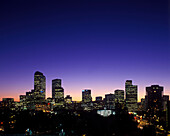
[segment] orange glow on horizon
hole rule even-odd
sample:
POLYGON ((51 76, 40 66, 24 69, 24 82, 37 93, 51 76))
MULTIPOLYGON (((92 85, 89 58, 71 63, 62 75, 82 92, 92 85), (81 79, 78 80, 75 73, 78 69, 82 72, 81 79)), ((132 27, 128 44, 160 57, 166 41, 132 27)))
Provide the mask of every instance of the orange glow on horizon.
MULTIPOLYGON (((14 101, 19 102, 19 94, 18 97, 7 96, 1 97, 0 98, 1 102, 3 98, 14 98, 14 101)), ((71 96, 73 101, 81 101, 82 100, 81 96, 71 96)), ((141 102, 141 98, 145 98, 144 97, 138 96, 138 102, 141 102)), ((92 96, 92 100, 95 101, 95 97, 100 96, 98 95, 96 96, 92 96)), ((103 95, 99 95, 103 97, 102 98, 106 97, 103 95)), ((51 96, 46 96, 46 98, 47 98, 51 96)), ((66 96, 66 95, 65 94, 65 96, 66 96)))

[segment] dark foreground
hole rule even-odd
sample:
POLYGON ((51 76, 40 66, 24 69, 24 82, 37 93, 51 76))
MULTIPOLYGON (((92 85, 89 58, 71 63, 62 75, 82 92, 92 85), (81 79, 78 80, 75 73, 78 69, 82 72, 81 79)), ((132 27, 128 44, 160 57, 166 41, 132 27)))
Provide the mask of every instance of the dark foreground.
POLYGON ((51 113, 39 111, 23 111, 17 112, 5 110, 1 112, 0 118, 3 123, 1 126, 3 125, 4 131, 1 131, 1 135, 12 136, 21 136, 26 135, 26 131, 27 129, 31 130, 33 136, 34 135, 46 135, 51 136, 49 135, 70 136, 156 136, 156 133, 154 127, 150 126, 142 129, 142 130, 137 128, 138 123, 134 121, 133 116, 125 113, 120 114, 112 115, 108 117, 103 117, 99 115, 98 115, 96 111, 87 112, 83 111, 79 111, 61 110, 54 113, 51 113))

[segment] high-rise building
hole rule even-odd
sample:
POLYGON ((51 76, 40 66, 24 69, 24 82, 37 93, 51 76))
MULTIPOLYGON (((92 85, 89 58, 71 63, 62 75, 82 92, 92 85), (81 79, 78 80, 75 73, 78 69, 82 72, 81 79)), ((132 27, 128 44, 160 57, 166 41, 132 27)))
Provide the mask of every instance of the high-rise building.
POLYGON ((88 103, 92 101, 91 92, 91 90, 86 89, 82 91, 82 102, 84 103, 88 103))
POLYGON ((72 102, 72 97, 69 95, 68 94, 65 98, 66 105, 67 104, 71 104, 72 102))
POLYGON ((61 86, 61 79, 56 79, 52 80, 52 98, 56 99, 55 100, 56 105, 59 106, 63 106, 64 104, 64 90, 61 86))
POLYGON ((115 90, 115 102, 122 103, 124 103, 124 90, 115 90))
POLYGON ((112 93, 109 94, 105 94, 105 105, 107 108, 108 109, 115 109, 115 94, 110 94, 112 93))
POLYGON ((26 105, 27 107, 26 99, 26 95, 20 95, 20 98, 21 110, 27 109, 27 108, 26 105))
POLYGON ((162 109, 162 97, 163 87, 162 87, 158 85, 151 85, 150 87, 146 87, 146 96, 148 97, 147 102, 147 109, 149 109, 150 113, 151 114, 153 115, 159 111, 163 110, 162 109))
POLYGON ((93 101, 93 108, 96 109, 103 109, 104 107, 104 102, 102 98, 102 96, 97 96, 95 99, 94 103, 93 101))
POLYGON ((35 91, 33 90, 30 91, 32 92, 28 91, 30 92, 26 92, 26 101, 25 101, 27 109, 35 109, 35 105, 38 104, 40 104, 44 102, 44 99, 43 99, 38 96, 36 96, 36 93, 38 94, 38 92, 33 92, 35 91))
POLYGON ((43 75, 44 74, 38 71, 36 71, 34 75, 34 93, 33 91, 34 95, 34 98, 37 104, 37 102, 43 102, 45 100, 46 90, 46 77, 43 75))
POLYGON ((52 81, 52 98, 55 98, 55 88, 61 88, 61 79, 55 79, 53 80, 52 81))
POLYGON ((132 82, 132 80, 127 80, 125 84, 126 98, 126 105, 128 109, 129 112, 132 112, 137 111, 137 85, 133 85, 132 82))
POLYGON ((3 107, 7 107, 11 108, 14 104, 14 98, 2 98, 2 105, 3 107))
POLYGON ((163 100, 162 103, 164 112, 165 111, 167 110, 167 106, 169 99, 169 95, 163 95, 163 100))

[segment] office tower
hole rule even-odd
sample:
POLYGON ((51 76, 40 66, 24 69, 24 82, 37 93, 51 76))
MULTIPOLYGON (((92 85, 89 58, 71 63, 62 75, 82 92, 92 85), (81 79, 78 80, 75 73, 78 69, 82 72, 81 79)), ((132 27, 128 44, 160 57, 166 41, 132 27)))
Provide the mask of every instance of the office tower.
POLYGON ((163 110, 162 109, 162 97, 163 87, 162 87, 158 85, 151 85, 150 87, 146 87, 146 95, 148 99, 147 100, 147 109, 149 109, 151 115, 153 115, 159 111, 163 110))
POLYGON ((34 98, 36 103, 40 103, 44 101, 45 99, 45 97, 46 93, 45 95, 46 91, 46 77, 43 75, 44 74, 38 71, 36 71, 34 75, 34 98))
POLYGON ((52 80, 52 98, 56 99, 55 100, 56 105, 59 106, 63 106, 64 104, 64 90, 61 86, 61 79, 56 79, 52 80))
POLYGON ((35 105, 38 104, 42 103, 43 101, 43 99, 40 99, 37 95, 36 97, 36 93, 38 94, 38 93, 37 91, 35 94, 34 90, 31 90, 31 92, 26 92, 26 101, 25 101, 27 109, 35 109, 35 105))
POLYGON ((167 106, 169 99, 169 95, 163 95, 163 100, 162 103, 164 112, 165 111, 167 110, 167 106))
POLYGON ((113 94, 106 94, 105 97, 105 104, 108 110, 109 109, 115 109, 115 95, 113 94))
POLYGON ((124 90, 115 90, 115 100, 116 104, 117 102, 122 104, 123 102, 124 104, 124 90))
POLYGON ((132 82, 132 80, 127 80, 125 83, 126 98, 126 105, 128 109, 129 112, 132 112, 137 111, 137 85, 133 85, 132 82))
POLYGON ((96 109, 103 109, 104 107, 104 102, 102 98, 102 96, 98 96, 95 98, 95 102, 93 102, 93 108, 96 109))
POLYGON ((61 79, 55 79, 53 80, 52 81, 52 98, 55 98, 55 88, 61 88, 61 79))
POLYGON ((86 89, 82 91, 82 102, 84 103, 88 103, 92 101, 91 92, 91 90, 86 89))
POLYGON ((26 101, 26 95, 20 95, 20 98, 21 110, 27 109, 26 106, 27 106, 26 101))
POLYGON ((66 105, 67 104, 71 104, 72 102, 72 97, 69 95, 68 94, 65 98, 66 105))
POLYGON ((2 107, 6 107, 11 108, 14 104, 14 98, 2 98, 2 107))
POLYGON ((102 100, 102 96, 98 96, 97 98, 96 96, 96 102, 101 102, 102 100))
POLYGON ((28 101, 32 101, 34 96, 33 92, 26 92, 26 100, 28 101))

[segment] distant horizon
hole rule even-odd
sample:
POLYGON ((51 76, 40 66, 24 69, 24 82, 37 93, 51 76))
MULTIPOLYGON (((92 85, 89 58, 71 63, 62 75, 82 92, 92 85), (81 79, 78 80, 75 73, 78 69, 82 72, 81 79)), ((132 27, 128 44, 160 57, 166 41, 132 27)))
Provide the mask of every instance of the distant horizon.
MULTIPOLYGON (((14 101, 19 102, 19 96, 22 95, 26 95, 26 92, 32 92, 30 91, 35 89, 33 88, 31 89, 27 91, 26 90, 24 94, 20 94, 19 93, 18 98, 12 97, 13 96, 9 97, 0 97, 1 99, 6 98, 14 98, 14 101)), ((78 101, 79 103, 82 99, 81 95, 78 99, 74 100, 74 97, 69 94, 70 93, 66 94, 64 90, 64 97, 68 95, 69 95, 71 96, 73 101, 78 101)), ((137 93, 138 95, 138 102, 141 102, 141 98, 145 98, 145 94, 144 96, 140 96, 139 93, 139 89, 137 93)), ((106 98, 105 97, 105 93, 104 95, 98 95, 94 96, 92 95, 92 100, 95 101, 95 98, 98 96, 102 96, 102 99, 106 98)), ((113 92, 107 93, 106 94, 114 94, 114 91, 117 90, 124 90, 124 95, 125 93, 125 89, 118 89, 120 88, 113 90, 113 92)), ((144 88, 149 87, 153 85, 158 85, 164 88, 162 89, 166 88, 165 87, 159 84, 150 84, 152 85, 144 86, 146 87, 144 88)), ((82 96, 82 91, 86 89, 92 90, 91 91, 91 93, 93 93, 93 90, 92 89, 87 87, 88 88, 84 88, 81 90, 81 94, 82 96)), ((46 91, 46 100, 47 98, 51 98, 53 97, 48 95, 47 97, 47 88, 46 91)), ((61 79, 62 83, 61 81, 62 84, 63 80, 62 78, 55 78, 51 80, 51 84, 52 84, 52 80, 57 79, 61 79)), ((39 71, 38 70, 33 73, 37 72, 37 71, 42 73, 43 73, 43 74, 46 78, 45 74, 41 71, 39 71)), ((132 79, 132 83, 133 85, 137 85, 138 88, 140 86, 137 84, 133 84, 133 80, 132 79)), ((164 93, 165 91, 164 89, 163 91, 163 95, 168 95, 164 93)), ((125 79, 125 83, 127 80, 131 80, 131 79, 127 79, 126 81, 125 79)), ((52 90, 51 88, 51 92, 52 94, 52 90)), ((33 78, 34 80, 34 75, 33 78)), ((64 88, 63 85, 62 87, 64 88)))

